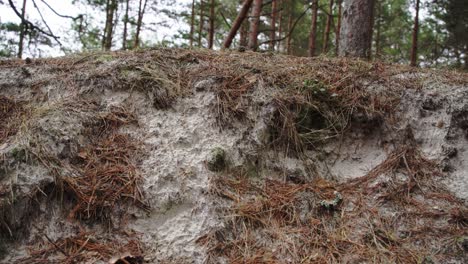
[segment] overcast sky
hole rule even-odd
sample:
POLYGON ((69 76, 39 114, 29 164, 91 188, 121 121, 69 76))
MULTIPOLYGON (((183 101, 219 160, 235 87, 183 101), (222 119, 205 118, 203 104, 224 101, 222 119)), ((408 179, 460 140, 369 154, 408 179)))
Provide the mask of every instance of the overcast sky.
MULTIPOLYGON (((39 10, 55 35, 60 36, 60 40, 64 43, 66 47, 71 47, 78 50, 80 47, 73 35, 70 34, 72 21, 70 19, 62 18, 54 14, 42 1, 45 1, 56 10, 59 14, 73 16, 84 13, 93 15, 102 27, 104 24, 105 16, 104 12, 100 12, 82 4, 72 4, 72 0, 27 0, 26 10, 28 20, 41 21, 39 13, 35 7, 34 2, 36 3, 39 10)), ((146 26, 151 28, 151 30, 144 30, 142 34, 143 41, 149 41, 152 43, 158 42, 166 38, 173 36, 179 29, 187 29, 188 27, 181 17, 177 20, 169 18, 162 14, 155 15, 149 11, 144 18, 144 22, 146 26), (170 27, 161 26, 162 23, 170 25, 170 27)), ((20 20, 8 4, 8 0, 1 0, 5 4, 0 6, 0 22, 15 22, 19 24, 20 20)), ((166 8, 170 8, 179 10, 190 5, 191 0, 176 0, 177 5, 173 7, 169 7, 165 2, 172 2, 169 0, 159 0, 157 5, 153 5, 159 10, 166 8)), ((59 56, 65 54, 57 48, 46 48, 41 56, 59 56)), ((13 0, 19 11, 21 9, 23 0, 13 0)), ((115 39, 116 47, 120 48, 120 35, 118 32, 115 39)), ((133 2, 132 8, 136 12, 138 5, 138 0, 130 0, 133 2)), ((119 10, 119 19, 123 17, 122 10, 119 10)), ((31 56, 30 51, 25 50, 26 56, 31 56)), ((148 8, 152 1, 148 0, 148 8)))

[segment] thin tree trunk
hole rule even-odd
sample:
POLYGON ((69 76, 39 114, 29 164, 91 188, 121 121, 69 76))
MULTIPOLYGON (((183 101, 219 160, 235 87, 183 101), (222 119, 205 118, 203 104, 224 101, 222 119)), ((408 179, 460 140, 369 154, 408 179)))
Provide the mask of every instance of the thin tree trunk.
POLYGON ((275 48, 276 30, 277 10, 277 0, 272 0, 272 5, 271 20, 271 24, 270 41, 269 48, 270 50, 274 50, 275 48))
POLYGON ((335 35, 335 54, 338 55, 339 48, 339 44, 341 25, 342 5, 342 0, 338 0, 337 4, 338 6, 337 23, 335 35))
POLYGON ((376 27, 375 46, 375 57, 376 59, 380 58, 381 52, 380 38, 381 34, 381 23, 382 7, 381 0, 377 0, 378 2, 376 18, 376 27))
POLYGON ((214 38, 214 33, 215 29, 214 29, 215 11, 215 0, 211 0, 210 11, 210 22, 209 35, 208 48, 211 49, 213 48, 214 38))
POLYGON ((237 32, 241 26, 243 21, 244 21, 250 8, 252 4, 253 0, 245 0, 245 1, 241 9, 232 26, 225 40, 224 39, 223 47, 225 48, 229 48, 237 32))
POLYGON ((24 42, 24 38, 26 30, 25 26, 26 26, 25 20, 26 10, 26 1, 28 0, 23 0, 23 3, 21 16, 20 33, 19 40, 17 57, 21 59, 22 58, 24 42))
POLYGON ((202 0, 200 2, 200 12, 199 16, 200 16, 199 22, 198 37, 198 47, 202 48, 202 38, 204 23, 204 1, 202 0))
POLYGON ((413 30, 412 41, 412 45, 410 63, 411 66, 417 66, 417 51, 418 41, 419 21, 419 10, 420 0, 416 0, 415 13, 414 25, 413 30))
POLYGON ((316 46, 315 48, 316 40, 317 18, 318 8, 318 0, 313 0, 312 7, 312 20, 310 33, 309 38, 309 48, 308 53, 310 57, 311 57, 315 56, 315 52, 316 46))
POLYGON ((254 5, 252 9, 252 17, 250 25, 250 33, 248 46, 250 50, 256 51, 258 47, 258 30, 260 22, 260 18, 262 9, 263 0, 254 0, 254 5))
POLYGON ((143 18, 145 11, 147 3, 147 0, 140 0, 139 3, 139 7, 138 14, 135 37, 134 44, 134 48, 138 48, 140 43, 140 35, 142 24, 143 18))
POLYGON ((342 23, 340 33, 339 56, 349 56, 354 57, 369 58, 371 54, 372 26, 374 5, 375 0, 349 0, 344 2, 342 17, 342 23))
POLYGON ((325 53, 328 51, 328 45, 330 32, 331 24, 333 17, 333 6, 334 2, 333 0, 329 0, 329 7, 328 12, 329 12, 327 16, 326 25, 325 32, 324 30, 323 47, 322 52, 325 53))
POLYGON ((241 26, 240 31, 240 37, 239 46, 243 47, 247 47, 248 45, 248 24, 244 21, 241 26))
POLYGON ((110 2, 112 0, 106 0, 106 9, 105 7, 106 15, 105 26, 103 32, 102 39, 101 43, 102 49, 105 49, 106 43, 106 39, 108 27, 109 14, 110 2))
POLYGON ((191 18, 190 35, 190 48, 193 48, 194 35, 195 19, 195 0, 192 0, 192 9, 191 18))
MULTIPOLYGON (((242 47, 247 47, 248 43, 248 25, 244 19, 240 28, 239 39, 239 46, 242 47)), ((239 3, 242 7, 243 2, 244 2, 243 0, 239 0, 239 3)))
MULTIPOLYGON (((283 9, 283 0, 279 0, 279 7, 280 9, 278 21, 278 33, 279 39, 283 38, 282 37, 282 32, 283 28, 282 27, 283 9)), ((281 41, 280 39, 278 42, 277 40, 278 46, 277 48, 279 52, 280 50, 281 52, 281 41)))
POLYGON ((291 4, 290 11, 288 19, 288 31, 289 33, 287 37, 287 45, 286 50, 287 48, 287 54, 290 55, 292 50, 291 49, 292 36, 291 31, 293 23, 293 14, 292 16, 293 9, 291 4))
POLYGON ((113 31, 114 21, 114 14, 117 8, 117 1, 115 0, 109 0, 108 2, 107 9, 106 24, 105 29, 106 31, 104 45, 104 50, 110 50, 112 46, 113 31))
POLYGON ((129 5, 129 1, 131 0, 126 0, 126 6, 124 18, 124 24, 123 35, 122 46, 123 50, 126 50, 127 48, 127 43, 128 25, 128 21, 129 5))

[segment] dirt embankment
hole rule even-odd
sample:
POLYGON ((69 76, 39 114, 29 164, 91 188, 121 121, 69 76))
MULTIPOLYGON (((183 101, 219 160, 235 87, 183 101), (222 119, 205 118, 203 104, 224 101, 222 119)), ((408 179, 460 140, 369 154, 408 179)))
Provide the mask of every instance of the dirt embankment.
POLYGON ((0 62, 0 263, 353 263, 466 263, 468 247, 468 143, 468 76, 462 73, 413 69, 406 67, 342 59, 300 58, 268 54, 161 49, 128 53, 99 53, 47 60, 0 62))

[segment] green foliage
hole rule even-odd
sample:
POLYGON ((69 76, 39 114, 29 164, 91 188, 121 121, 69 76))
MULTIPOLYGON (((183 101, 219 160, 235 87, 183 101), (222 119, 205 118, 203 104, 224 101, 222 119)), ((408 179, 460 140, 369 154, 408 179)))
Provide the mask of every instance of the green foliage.
POLYGON ((19 30, 20 30, 19 24, 8 22, 6 23, 0 23, 0 57, 12 57, 15 55, 16 51, 17 42, 19 30))

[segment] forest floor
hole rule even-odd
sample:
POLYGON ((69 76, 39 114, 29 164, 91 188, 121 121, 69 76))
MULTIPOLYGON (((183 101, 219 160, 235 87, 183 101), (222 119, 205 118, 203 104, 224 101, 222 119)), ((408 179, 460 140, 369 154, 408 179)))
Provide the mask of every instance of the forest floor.
POLYGON ((468 74, 454 71, 433 70, 339 58, 304 58, 265 53, 170 49, 156 49, 131 52, 93 53, 50 59, 0 61, 0 263, 468 263, 468 74))

